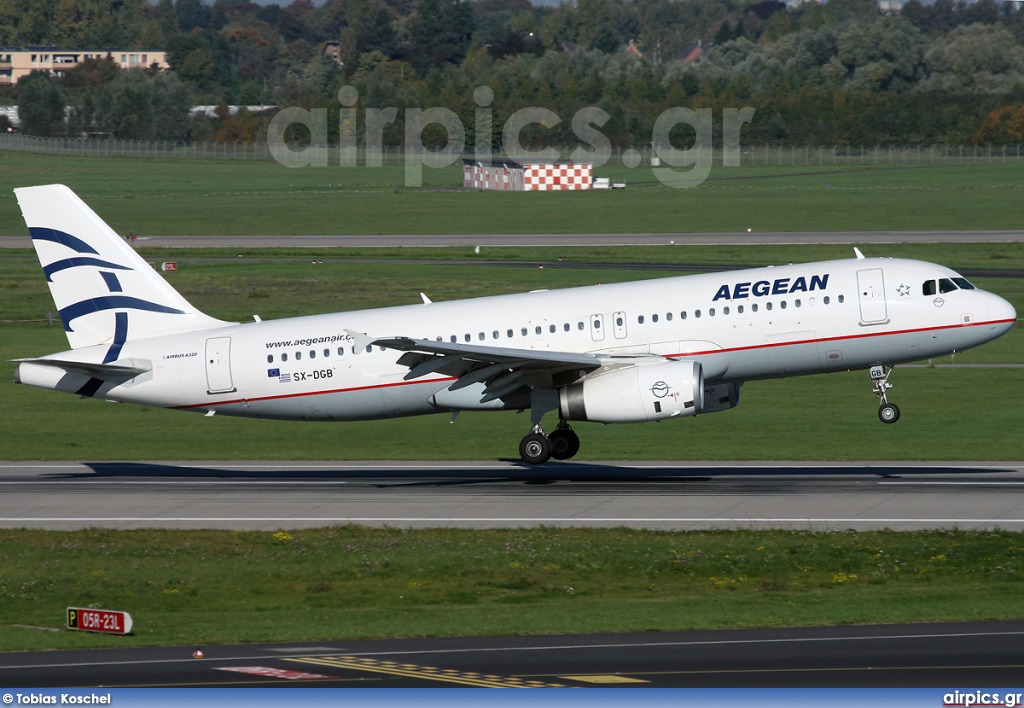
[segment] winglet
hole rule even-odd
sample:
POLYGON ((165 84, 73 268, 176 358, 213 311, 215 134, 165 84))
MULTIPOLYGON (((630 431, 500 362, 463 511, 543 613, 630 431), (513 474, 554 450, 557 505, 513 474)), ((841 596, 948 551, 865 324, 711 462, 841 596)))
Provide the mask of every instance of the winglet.
POLYGON ((433 303, 432 302, 426 294, 421 292, 420 294, 424 305, 428 305, 433 303))
POLYGON ((854 247, 854 251, 857 259, 865 259, 865 257, 861 251, 856 247, 854 247))
POLYGON ((369 336, 364 333, 361 333, 348 329, 343 330, 353 339, 353 352, 356 354, 361 354, 366 347, 374 342, 375 338, 369 336))

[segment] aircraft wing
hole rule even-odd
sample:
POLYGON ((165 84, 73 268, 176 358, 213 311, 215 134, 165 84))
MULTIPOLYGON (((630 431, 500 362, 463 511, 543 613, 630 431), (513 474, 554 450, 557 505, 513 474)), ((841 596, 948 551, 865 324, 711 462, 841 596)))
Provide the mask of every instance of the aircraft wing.
POLYGON ((411 369, 404 377, 408 381, 433 373, 457 378, 448 390, 454 391, 482 381, 486 384, 482 402, 496 399, 513 392, 524 386, 552 386, 557 375, 567 372, 588 372, 602 366, 602 361, 595 355, 583 353, 510 348, 479 345, 450 343, 402 337, 372 339, 362 335, 362 347, 367 344, 407 352, 397 361, 411 369))

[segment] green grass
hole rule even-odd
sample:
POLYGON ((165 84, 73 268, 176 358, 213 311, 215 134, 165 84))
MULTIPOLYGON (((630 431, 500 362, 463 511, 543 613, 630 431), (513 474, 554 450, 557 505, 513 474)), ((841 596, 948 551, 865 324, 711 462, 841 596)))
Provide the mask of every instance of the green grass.
POLYGON ((1024 193, 1024 162, 944 166, 714 167, 707 182, 694 189, 674 189, 660 184, 648 168, 600 168, 599 174, 626 179, 630 186, 625 192, 497 193, 461 189, 461 165, 440 169, 424 168, 424 189, 404 188, 404 166, 342 168, 338 166, 292 169, 270 162, 76 158, 0 152, 0 235, 25 234, 11 188, 58 182, 70 185, 120 233, 136 232, 143 235, 266 234, 325 234, 638 232, 863 230, 870 231, 943 229, 1017 229, 1022 226, 1019 204, 1024 193))
POLYGON ((1008 532, 659 532, 622 529, 555 529, 478 531, 370 529, 350 526, 286 532, 150 531, 0 531, 0 650, 102 646, 332 640, 381 637, 628 631, 1016 618, 1024 614, 1024 534, 1008 532), (133 636, 117 638, 70 632, 52 633, 12 626, 60 627, 67 605, 129 610, 136 622, 133 636))
MULTIPOLYGON (((720 414, 655 425, 617 426, 577 425, 584 444, 579 459, 896 459, 900 460, 1019 459, 1024 393, 1024 369, 901 369, 893 376, 894 396, 905 414, 897 426, 880 425, 864 371, 746 384, 740 407, 720 414), (827 450, 805 444, 810 435, 830 441, 827 450)), ((517 457, 516 446, 529 423, 516 413, 465 413, 451 426, 446 415, 337 425, 211 417, 83 399, 11 384, 14 365, 6 360, 55 352, 67 348, 62 329, 40 322, 0 323, 0 391, 5 403, 0 408, 0 459, 381 459, 487 459, 517 457)), ((313 265, 308 258, 238 258, 212 252, 201 258, 179 253, 180 270, 167 276, 197 307, 224 319, 249 319, 253 313, 268 318, 416 302, 422 289, 436 300, 658 276, 663 273, 628 269, 564 270, 482 265, 469 258, 463 264, 437 265, 415 262, 425 251, 403 250, 406 262, 348 259, 313 265)), ((26 251, 0 252, 0 320, 39 320, 53 307, 36 259, 26 251)), ((959 363, 1024 363, 1024 333, 1019 326, 993 344, 956 355, 959 363)), ((722 262, 759 263, 802 259, 802 249, 760 248, 699 251, 722 262)), ((951 263, 992 260, 987 249, 1005 249, 1003 244, 980 247, 956 245, 903 247, 906 256, 928 257, 938 247, 951 263)), ((979 284, 1009 299, 1024 312, 1024 284, 1018 279, 982 279, 979 284)), ((690 253, 667 248, 646 250, 652 261, 678 254, 689 261, 690 253)), ((626 261, 631 250, 597 249, 597 257, 626 261)), ((576 256, 584 260, 590 252, 579 248, 576 256)), ((847 250, 834 247, 821 256, 847 250)), ((523 251, 524 259, 539 253, 523 251)))

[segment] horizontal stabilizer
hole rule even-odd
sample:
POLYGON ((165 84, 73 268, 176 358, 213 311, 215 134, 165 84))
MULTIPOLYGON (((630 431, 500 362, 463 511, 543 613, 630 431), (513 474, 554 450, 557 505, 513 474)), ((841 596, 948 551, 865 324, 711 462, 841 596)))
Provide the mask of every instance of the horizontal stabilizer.
POLYGON ((46 366, 61 369, 69 373, 80 374, 104 380, 120 379, 121 380, 133 378, 152 370, 152 364, 146 360, 128 359, 107 364, 102 364, 47 358, 24 358, 11 360, 12 362, 46 366))

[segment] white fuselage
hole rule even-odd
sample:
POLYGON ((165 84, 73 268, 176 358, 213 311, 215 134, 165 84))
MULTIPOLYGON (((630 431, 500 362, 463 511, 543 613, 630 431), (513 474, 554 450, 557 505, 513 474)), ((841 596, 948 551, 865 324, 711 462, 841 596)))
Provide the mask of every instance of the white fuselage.
MULTIPOLYGON (((105 385, 94 394, 103 399, 221 414, 284 419, 361 420, 455 410, 529 407, 529 401, 513 397, 480 403, 482 383, 449 393, 454 378, 434 374, 406 381, 409 366, 397 363, 402 353, 373 346, 362 352, 347 332, 365 332, 375 338, 398 336, 512 349, 619 355, 649 355, 699 361, 708 384, 866 368, 936 357, 987 342, 1008 330, 1017 316, 1010 304, 997 296, 975 288, 925 295, 924 282, 960 276, 945 267, 919 261, 874 258, 803 264, 340 313, 238 324, 167 336, 128 340, 119 359, 147 362, 152 371, 119 385, 105 385)), ((23 364, 18 375, 23 383, 74 392, 89 378, 38 365, 23 364)), ((51 355, 55 358, 99 362, 109 347, 102 345, 51 355)))

